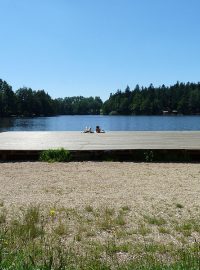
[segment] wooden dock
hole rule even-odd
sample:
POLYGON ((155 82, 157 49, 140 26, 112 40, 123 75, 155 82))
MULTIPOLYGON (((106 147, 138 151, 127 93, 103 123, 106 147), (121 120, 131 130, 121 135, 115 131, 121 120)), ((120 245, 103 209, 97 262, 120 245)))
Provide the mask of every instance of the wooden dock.
POLYGON ((162 153, 174 152, 183 155, 183 153, 190 153, 190 155, 195 153, 195 157, 200 156, 200 131, 189 131, 173 132, 169 131, 165 132, 155 131, 141 132, 137 131, 131 132, 128 131, 110 132, 99 134, 94 133, 68 132, 42 132, 38 131, 34 132, 20 132, 4 132, 0 133, 0 158, 3 159, 13 157, 37 156, 39 152, 43 150, 61 148, 61 147, 69 150, 77 156, 79 156, 84 153, 89 153, 98 157, 98 153, 106 153, 110 152, 117 153, 123 153, 123 155, 131 154, 140 152, 151 151, 162 153))

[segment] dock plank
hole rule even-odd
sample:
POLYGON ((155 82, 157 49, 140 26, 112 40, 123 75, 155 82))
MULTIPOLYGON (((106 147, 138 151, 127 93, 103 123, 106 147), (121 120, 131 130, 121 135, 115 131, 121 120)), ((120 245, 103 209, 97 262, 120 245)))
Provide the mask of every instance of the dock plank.
POLYGON ((28 132, 22 131, 16 132, 4 132, 0 133, 0 150, 40 150, 60 148, 62 147, 69 150, 120 150, 149 149, 175 149, 200 150, 200 131, 163 131, 165 132, 157 131, 147 131, 143 132, 139 131, 128 131, 108 132, 104 134, 97 134, 95 133, 91 134, 69 131, 49 131, 40 132, 42 131, 28 132))

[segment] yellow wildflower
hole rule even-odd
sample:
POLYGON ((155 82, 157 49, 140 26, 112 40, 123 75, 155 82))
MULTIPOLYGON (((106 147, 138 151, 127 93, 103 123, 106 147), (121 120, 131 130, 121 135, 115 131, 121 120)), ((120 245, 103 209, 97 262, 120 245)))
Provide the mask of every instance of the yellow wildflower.
POLYGON ((53 216, 55 215, 55 210, 53 209, 50 210, 50 215, 53 216))

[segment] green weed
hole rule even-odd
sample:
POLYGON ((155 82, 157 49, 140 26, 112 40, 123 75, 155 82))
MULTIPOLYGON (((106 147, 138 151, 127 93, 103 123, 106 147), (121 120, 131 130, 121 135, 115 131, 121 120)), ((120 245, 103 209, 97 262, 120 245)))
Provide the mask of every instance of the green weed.
POLYGON ((164 218, 158 216, 154 216, 144 215, 145 220, 150 224, 152 225, 156 225, 158 226, 166 224, 166 222, 164 218))
POLYGON ((6 213, 5 209, 1 209, 3 210, 0 210, 0 224, 3 223, 7 222, 6 221, 6 213))
POLYGON ((179 202, 178 204, 177 202, 176 207, 180 209, 185 207, 181 204, 179 202))
POLYGON ((71 160, 71 156, 70 151, 63 149, 65 148, 61 148, 59 149, 52 149, 46 150, 41 152, 39 159, 40 161, 51 162, 69 162, 71 160))
POLYGON ((166 234, 170 234, 170 230, 165 227, 160 227, 158 228, 159 232, 159 233, 166 234))
POLYGON ((152 162, 154 159, 154 152, 152 150, 148 150, 144 152, 144 160, 147 162, 152 162))
POLYGON ((93 212, 94 210, 92 206, 91 205, 87 205, 85 208, 86 211, 89 212, 93 212))
POLYGON ((115 220, 116 224, 120 226, 122 226, 126 224, 125 218, 123 213, 121 211, 117 216, 115 220))
POLYGON ((55 234, 60 235, 58 236, 63 236, 67 234, 68 232, 68 228, 66 224, 65 224, 61 221, 59 221, 59 223, 55 228, 54 230, 55 234))
POLYGON ((151 231, 149 227, 148 228, 146 224, 140 224, 140 225, 136 231, 136 233, 140 234, 140 235, 144 236, 151 233, 151 231))
POLYGON ((130 207, 126 205, 124 206, 122 206, 122 210, 126 212, 126 211, 130 211, 130 207))

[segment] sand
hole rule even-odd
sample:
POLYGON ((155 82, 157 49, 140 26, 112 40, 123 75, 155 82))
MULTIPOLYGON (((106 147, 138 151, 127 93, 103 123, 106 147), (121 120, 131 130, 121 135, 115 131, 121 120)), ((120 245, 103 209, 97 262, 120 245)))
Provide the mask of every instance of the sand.
POLYGON ((200 164, 160 163, 104 162, 82 162, 60 163, 24 162, 17 162, 15 163, 0 163, 0 200, 6 207, 15 206, 23 206, 31 204, 52 205, 57 205, 69 208, 81 208, 90 205, 94 207, 102 207, 106 206, 119 208, 123 206, 129 206, 138 213, 142 212, 152 212, 155 208, 161 211, 178 203, 184 206, 185 214, 189 211, 195 215, 200 204, 200 164))

